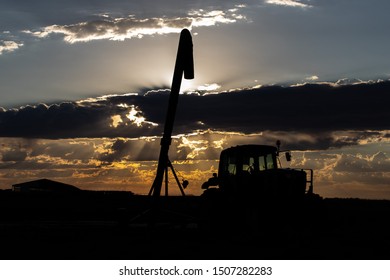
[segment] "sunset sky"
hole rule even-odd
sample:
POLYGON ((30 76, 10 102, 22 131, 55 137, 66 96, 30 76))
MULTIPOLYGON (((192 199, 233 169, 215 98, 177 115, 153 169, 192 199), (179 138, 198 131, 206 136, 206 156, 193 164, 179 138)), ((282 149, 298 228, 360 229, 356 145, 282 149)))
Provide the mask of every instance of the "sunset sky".
MULTIPOLYGON (((314 168, 315 192, 326 197, 349 197, 390 199, 390 71, 389 0, 336 0, 171 1, 72 0, 68 1, 38 0, 0 0, 0 188, 6 189, 17 183, 45 178, 75 185, 83 189, 104 190, 126 190, 147 194, 154 178, 180 31, 186 27, 192 32, 194 48, 195 80, 183 82, 175 124, 170 157, 181 178, 191 181, 186 193, 201 195, 200 185, 217 170, 219 155, 222 149, 241 144, 274 144, 279 138, 283 149, 292 149, 292 163, 282 162, 283 167, 314 168)), ((178 193, 171 177, 172 193, 178 193)))

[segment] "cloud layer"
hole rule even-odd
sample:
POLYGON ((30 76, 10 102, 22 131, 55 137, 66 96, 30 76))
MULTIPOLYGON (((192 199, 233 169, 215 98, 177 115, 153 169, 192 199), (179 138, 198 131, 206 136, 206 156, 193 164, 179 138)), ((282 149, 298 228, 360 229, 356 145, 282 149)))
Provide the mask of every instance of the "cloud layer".
MULTIPOLYGON (((322 195, 332 197, 390 198, 388 188, 390 159, 388 153, 390 137, 388 120, 390 116, 388 108, 390 85, 389 81, 374 83, 342 79, 336 83, 307 84, 287 87, 272 86, 210 94, 205 91, 180 96, 170 156, 180 177, 190 181, 189 194, 200 195, 200 185, 217 171, 220 152, 225 148, 238 145, 259 143, 273 145, 277 139, 282 140, 282 148, 294 150, 293 160, 290 164, 281 159, 283 167, 310 168, 315 169, 315 190, 322 195)), ((156 165, 169 94, 169 90, 149 90, 144 93, 102 96, 78 101, 47 105, 26 106, 16 109, 0 109, 0 136, 2 148, 0 152, 0 187, 5 188, 15 183, 40 178, 48 178, 76 185, 84 189, 105 189, 130 190, 139 193, 147 193, 154 178, 156 165)))
POLYGON ((141 38, 147 35, 159 35, 173 33, 179 33, 183 28, 187 28, 207 26, 213 26, 219 24, 227 24, 237 22, 235 21, 246 19, 243 15, 239 13, 239 7, 225 11, 219 10, 206 11, 202 9, 190 11, 186 17, 176 17, 170 18, 166 17, 144 18, 141 19, 131 15, 127 17, 115 18, 103 14, 99 20, 81 22, 68 25, 53 25, 44 27, 37 31, 26 30, 24 32, 39 38, 45 38, 52 34, 60 34, 64 36, 64 40, 69 43, 86 42, 94 40, 100 40, 105 39, 118 41, 122 41, 126 39, 137 38, 141 38))
MULTIPOLYGON (((271 86, 225 92, 218 94, 185 94, 180 96, 174 131, 175 134, 186 134, 206 130, 248 134, 259 133, 265 131, 296 133, 305 133, 311 135, 327 135, 339 131, 381 131, 389 129, 390 112, 388 106, 390 99, 390 81, 374 83, 360 83, 340 86, 332 84, 308 84, 287 87, 271 86)), ((135 94, 113 95, 79 101, 48 105, 25 106, 17 109, 0 109, 0 137, 45 138, 51 139, 66 138, 124 137, 132 138, 160 136, 162 132, 169 94, 169 90, 150 91, 146 94, 135 94)))
MULTIPOLYGON (((157 159, 160 147, 158 139, 154 138, 132 139, 105 139, 101 138, 48 140, 38 139, 0 138, 2 148, 0 152, 0 187, 8 187, 14 183, 41 178, 48 178, 73 184, 86 189, 113 189, 130 190, 140 193, 147 193, 154 178, 157 159)), ((390 159, 385 151, 389 149, 389 141, 380 143, 379 135, 371 135, 372 142, 353 146, 314 151, 293 151, 293 162, 288 163, 281 157, 283 167, 310 168, 315 169, 315 190, 322 195, 344 197, 390 198, 388 187, 390 159)), ((255 135, 247 135, 228 133, 207 132, 199 134, 177 136, 173 139, 170 151, 170 157, 180 177, 190 180, 189 194, 201 194, 200 186, 218 169, 218 159, 222 149, 232 146, 252 143, 274 144, 274 139, 282 139, 283 148, 312 140, 309 135, 297 134, 292 135, 268 132, 255 135)), ((342 139, 343 134, 333 136, 342 139)))

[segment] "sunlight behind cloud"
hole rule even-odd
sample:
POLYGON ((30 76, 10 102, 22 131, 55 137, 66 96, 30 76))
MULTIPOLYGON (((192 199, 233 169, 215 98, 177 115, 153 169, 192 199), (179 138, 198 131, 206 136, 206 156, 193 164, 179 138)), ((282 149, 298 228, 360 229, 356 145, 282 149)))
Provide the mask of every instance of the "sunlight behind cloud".
POLYGON ((208 84, 202 85, 197 88, 200 91, 215 91, 221 88, 222 87, 218 84, 214 83, 212 84, 208 84))
POLYGON ((115 115, 111 117, 112 121, 112 125, 111 126, 115 128, 119 126, 120 123, 123 123, 123 121, 120 115, 115 115))
POLYGON ((236 9, 231 10, 227 11, 231 14, 227 14, 225 11, 218 10, 207 12, 201 9, 202 10, 194 11, 190 12, 189 15, 193 17, 192 22, 192 26, 196 27, 207 26, 213 26, 219 23, 227 24, 236 22, 239 19, 244 19, 245 17, 241 15, 238 15, 234 13, 238 10, 236 9))
MULTIPOLYGON (((158 126, 158 124, 152 122, 146 121, 146 119, 142 116, 140 115, 141 111, 138 111, 133 104, 131 107, 130 105, 130 110, 126 116, 131 122, 135 124, 139 127, 142 127, 144 123, 145 124, 153 126, 158 126)), ((123 107, 123 104, 122 105, 123 107)))
POLYGON ((183 79, 181 84, 180 91, 183 93, 188 93, 194 91, 194 79, 189 80, 187 79, 183 79))
POLYGON ((283 6, 295 7, 306 8, 311 7, 311 5, 300 2, 302 1, 290 0, 266 0, 265 2, 269 4, 271 4, 283 6))
POLYGON ((307 77, 306 80, 312 81, 316 81, 320 78, 318 76, 314 75, 313 76, 307 77))
POLYGON ((194 159, 206 150, 207 150, 208 146, 208 142, 209 141, 200 139, 198 140, 191 140, 188 138, 183 136, 180 140, 181 140, 181 142, 178 146, 179 152, 180 150, 180 148, 188 148, 190 151, 187 155, 186 159, 194 159))

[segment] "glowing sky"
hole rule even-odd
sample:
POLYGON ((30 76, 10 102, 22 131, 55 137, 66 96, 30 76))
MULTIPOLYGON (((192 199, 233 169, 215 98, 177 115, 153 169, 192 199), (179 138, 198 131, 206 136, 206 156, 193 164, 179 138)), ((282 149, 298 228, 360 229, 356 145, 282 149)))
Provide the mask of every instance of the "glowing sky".
POLYGON ((200 185, 216 170, 220 151, 233 145, 252 143, 272 144, 279 138, 285 147, 294 151, 292 164, 282 163, 287 167, 306 167, 315 169, 315 188, 321 195, 390 199, 390 143, 389 139, 390 59, 389 17, 390 3, 384 0, 330 1, 310 0, 206 1, 43 1, 0 1, 0 188, 8 188, 15 183, 42 178, 49 178, 89 189, 119 189, 147 193, 153 179, 177 47, 178 35, 183 27, 191 30, 194 44, 195 80, 183 82, 182 90, 188 94, 181 95, 170 156, 181 176, 190 181, 188 193, 201 194, 200 185))

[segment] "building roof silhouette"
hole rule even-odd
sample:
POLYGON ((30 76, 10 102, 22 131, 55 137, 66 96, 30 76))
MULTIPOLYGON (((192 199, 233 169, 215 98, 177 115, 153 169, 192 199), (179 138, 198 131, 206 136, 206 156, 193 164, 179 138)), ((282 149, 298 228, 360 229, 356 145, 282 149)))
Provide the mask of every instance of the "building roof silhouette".
POLYGON ((38 180, 30 181, 22 183, 12 185, 13 189, 13 191, 18 192, 57 192, 61 193, 66 192, 71 192, 80 191, 80 189, 72 185, 67 184, 47 179, 40 179, 38 180))

